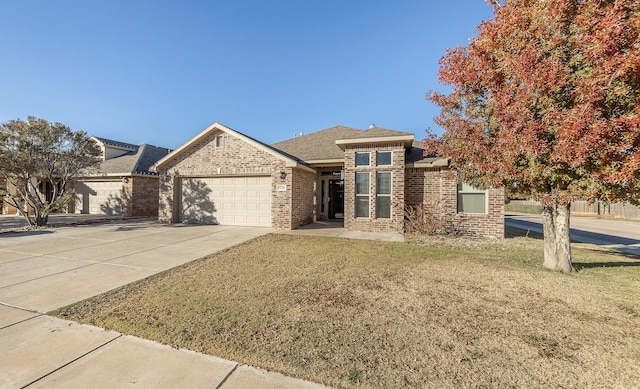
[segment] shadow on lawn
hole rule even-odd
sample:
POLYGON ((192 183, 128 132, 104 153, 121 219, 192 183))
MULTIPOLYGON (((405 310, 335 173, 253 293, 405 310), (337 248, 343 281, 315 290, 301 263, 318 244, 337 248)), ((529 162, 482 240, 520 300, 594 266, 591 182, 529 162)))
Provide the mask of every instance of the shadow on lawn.
POLYGON ((583 269, 598 268, 623 267, 636 267, 640 266, 640 262, 599 262, 583 263, 579 263, 573 262, 575 269, 579 271, 583 269))
POLYGON ((624 257, 632 260, 628 262, 616 261, 615 260, 610 262, 606 261, 596 262, 573 262, 574 266, 578 271, 582 269, 597 268, 622 267, 636 267, 640 266, 640 256, 638 255, 612 250, 604 250, 590 249, 586 248, 586 250, 596 253, 602 256, 617 257, 615 258, 624 257))

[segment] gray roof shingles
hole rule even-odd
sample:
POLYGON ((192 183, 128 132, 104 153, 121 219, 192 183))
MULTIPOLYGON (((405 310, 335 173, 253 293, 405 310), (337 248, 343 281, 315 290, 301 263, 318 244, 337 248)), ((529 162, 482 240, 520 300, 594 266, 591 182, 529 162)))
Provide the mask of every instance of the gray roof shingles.
POLYGON ((304 161, 344 159, 344 152, 334 143, 338 139, 344 139, 355 136, 361 133, 361 130, 340 125, 323 130, 300 136, 287 140, 273 144, 272 147, 294 156, 304 161))
POLYGON ((393 130, 378 127, 374 127, 367 130, 361 131, 359 133, 352 136, 348 136, 342 139, 356 139, 373 138, 386 137, 414 135, 415 134, 410 133, 393 130))
MULTIPOLYGON (((121 142, 114 142, 119 144, 132 146, 133 150, 123 155, 106 160, 101 162, 97 168, 82 172, 85 176, 98 176, 108 174, 119 174, 123 175, 136 174, 148 174, 152 175, 157 174, 152 168, 154 164, 169 153, 170 149, 147 144, 143 144, 139 146, 128 144, 121 142)), ((101 142, 104 138, 98 138, 101 142)))
POLYGON ((103 144, 115 147, 134 150, 135 148, 136 150, 138 146, 136 145, 124 142, 117 141, 105 138, 93 136, 95 139, 103 143, 103 144))
MULTIPOLYGON (((309 134, 299 136, 291 139, 276 143, 271 146, 276 149, 296 157, 304 161, 337 160, 342 160, 344 157, 344 153, 336 144, 336 140, 345 139, 359 139, 389 137, 413 135, 412 133, 404 132, 377 127, 374 127, 367 130, 361 130, 340 125, 309 134)), ((406 151, 406 163, 425 162, 434 162, 442 157, 434 156, 424 156, 424 148, 422 142, 418 141, 414 141, 412 147, 406 151)))

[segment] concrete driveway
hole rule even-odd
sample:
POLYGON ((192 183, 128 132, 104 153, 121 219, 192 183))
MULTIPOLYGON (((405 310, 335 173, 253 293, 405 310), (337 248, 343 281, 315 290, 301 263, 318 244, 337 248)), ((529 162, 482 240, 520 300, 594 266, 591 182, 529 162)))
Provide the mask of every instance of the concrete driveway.
POLYGON ((272 231, 266 228, 215 226, 164 225, 149 221, 134 221, 74 226, 18 233, 0 234, 0 367, 0 388, 43 387, 195 387, 217 388, 248 384, 253 387, 311 388, 320 386, 241 365, 235 362, 184 350, 180 350, 116 332, 46 316, 44 313, 93 296, 210 254, 272 231))

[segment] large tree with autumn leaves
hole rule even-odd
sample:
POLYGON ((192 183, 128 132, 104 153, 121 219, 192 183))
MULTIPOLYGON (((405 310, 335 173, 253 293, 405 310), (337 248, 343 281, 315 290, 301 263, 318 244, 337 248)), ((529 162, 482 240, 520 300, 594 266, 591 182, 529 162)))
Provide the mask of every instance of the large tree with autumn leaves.
POLYGON ((640 0, 506 0, 491 2, 495 15, 478 26, 477 35, 465 46, 448 50, 440 63, 439 81, 451 88, 450 93, 429 92, 428 99, 442 108, 435 121, 446 130, 440 139, 429 133, 426 141, 429 151, 449 156, 461 179, 482 186, 504 186, 540 200, 543 206, 544 248, 544 267, 567 272, 573 271, 569 228, 570 204, 575 198, 639 201, 640 194, 640 0))

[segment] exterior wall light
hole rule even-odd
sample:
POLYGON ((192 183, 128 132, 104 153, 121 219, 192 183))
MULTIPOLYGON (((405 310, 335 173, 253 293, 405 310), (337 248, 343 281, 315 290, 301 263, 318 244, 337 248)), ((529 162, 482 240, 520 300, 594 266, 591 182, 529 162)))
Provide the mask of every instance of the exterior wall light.
POLYGON ((283 181, 286 178, 287 174, 285 170, 280 170, 280 177, 283 181))

